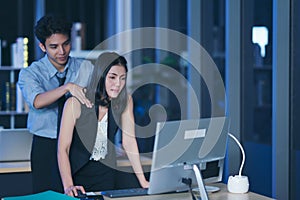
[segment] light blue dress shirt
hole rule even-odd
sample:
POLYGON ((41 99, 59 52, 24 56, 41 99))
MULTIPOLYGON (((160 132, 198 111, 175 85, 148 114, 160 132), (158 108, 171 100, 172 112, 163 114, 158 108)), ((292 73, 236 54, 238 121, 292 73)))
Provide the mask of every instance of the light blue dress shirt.
MULTIPOLYGON (((46 92, 53 89, 57 88, 59 84, 57 79, 55 76, 58 71, 56 69, 51 63, 46 55, 39 60, 34 62, 28 67, 21 70, 19 75, 18 84, 22 92, 24 98, 29 107, 27 126, 30 132, 36 135, 49 138, 57 138, 57 102, 54 103, 46 107, 39 109, 34 108, 33 104, 35 98, 38 94, 46 92)), ((66 77, 65 83, 72 82, 84 87, 87 85, 88 81, 93 69, 92 62, 81 59, 69 57, 65 70, 68 69, 66 77), (83 66, 84 70, 78 70, 83 66), (79 72, 81 74, 79 77, 79 72)))

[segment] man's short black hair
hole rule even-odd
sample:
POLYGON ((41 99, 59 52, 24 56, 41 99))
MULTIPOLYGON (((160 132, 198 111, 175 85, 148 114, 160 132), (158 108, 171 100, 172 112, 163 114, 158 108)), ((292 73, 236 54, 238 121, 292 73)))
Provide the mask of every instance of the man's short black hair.
POLYGON ((53 15, 46 15, 39 20, 34 28, 34 32, 38 40, 44 45, 47 38, 49 38, 52 34, 56 34, 57 33, 67 35, 70 39, 71 37, 71 35, 72 23, 68 21, 62 17, 53 15))

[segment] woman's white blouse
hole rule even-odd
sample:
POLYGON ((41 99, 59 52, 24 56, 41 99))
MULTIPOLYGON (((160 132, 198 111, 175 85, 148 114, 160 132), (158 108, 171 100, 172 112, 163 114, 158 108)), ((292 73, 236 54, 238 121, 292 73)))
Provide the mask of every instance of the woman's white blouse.
POLYGON ((96 139, 92 154, 90 158, 90 160, 100 161, 98 160, 103 159, 104 159, 107 154, 107 124, 108 126, 107 117, 107 112, 104 117, 103 117, 101 121, 98 121, 98 127, 96 139))

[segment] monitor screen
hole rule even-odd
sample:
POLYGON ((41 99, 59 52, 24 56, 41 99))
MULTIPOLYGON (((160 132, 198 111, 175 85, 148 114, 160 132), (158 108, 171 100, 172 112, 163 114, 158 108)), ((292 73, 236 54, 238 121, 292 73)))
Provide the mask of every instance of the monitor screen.
POLYGON ((190 178, 192 181, 192 187, 196 187, 198 186, 195 174, 193 170, 193 165, 197 165, 201 172, 203 178, 206 183, 218 182, 222 180, 223 168, 223 163, 225 155, 229 123, 227 117, 216 117, 212 118, 207 118, 188 120, 172 121, 162 122, 157 124, 151 169, 150 178, 150 186, 147 194, 156 194, 177 191, 181 191, 188 190, 190 187, 182 182, 182 178, 190 178))

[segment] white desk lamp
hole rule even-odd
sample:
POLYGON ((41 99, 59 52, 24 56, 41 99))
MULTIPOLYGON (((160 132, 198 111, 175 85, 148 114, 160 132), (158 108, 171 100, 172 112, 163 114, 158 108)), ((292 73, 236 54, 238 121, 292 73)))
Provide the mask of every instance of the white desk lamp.
POLYGON ((242 162, 240 167, 239 174, 234 176, 229 176, 227 187, 229 192, 234 193, 247 193, 249 189, 249 181, 247 176, 242 176, 242 169, 244 165, 245 161, 245 153, 243 148, 239 141, 230 133, 227 134, 238 144, 238 145, 241 150, 242 154, 242 162))

